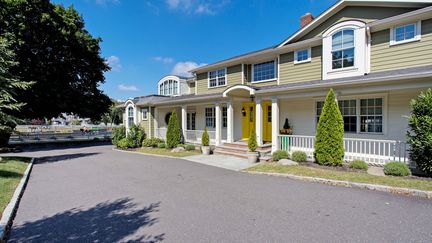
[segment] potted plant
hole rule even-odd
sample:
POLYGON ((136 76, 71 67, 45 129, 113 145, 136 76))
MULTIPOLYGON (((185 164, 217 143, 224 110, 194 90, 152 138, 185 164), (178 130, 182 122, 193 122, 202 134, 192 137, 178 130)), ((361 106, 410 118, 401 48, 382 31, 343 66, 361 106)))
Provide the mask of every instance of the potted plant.
POLYGON ((288 135, 292 135, 292 129, 289 123, 288 117, 287 119, 286 117, 285 122, 283 127, 284 128, 280 130, 280 133, 283 134, 288 135))
POLYGON ((209 155, 210 153, 209 139, 209 135, 207 131, 207 130, 206 126, 202 135, 202 142, 201 140, 202 146, 201 145, 202 154, 205 155, 209 155))
POLYGON ((249 151, 247 152, 248 160, 249 163, 256 163, 258 159, 258 152, 256 152, 257 144, 255 130, 252 130, 250 136, 250 137, 248 141, 248 147, 249 151))

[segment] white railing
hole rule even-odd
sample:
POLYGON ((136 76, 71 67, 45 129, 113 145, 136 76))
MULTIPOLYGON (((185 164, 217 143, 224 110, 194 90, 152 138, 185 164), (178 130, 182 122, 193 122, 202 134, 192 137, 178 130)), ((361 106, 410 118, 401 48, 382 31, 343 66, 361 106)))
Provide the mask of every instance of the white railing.
POLYGON ((165 140, 166 138, 167 128, 156 128, 155 131, 155 137, 165 140))
MULTIPOLYGON (((201 141, 202 135, 204 131, 202 130, 186 130, 185 133, 185 138, 186 142, 193 143, 201 143, 201 141)), ((214 143, 216 135, 215 131, 208 131, 209 136, 211 144, 212 143, 214 143)))
MULTIPOLYGON (((359 139, 355 138, 344 138, 345 158, 346 161, 360 159, 370 164, 383 165, 389 161, 399 161, 407 163, 409 162, 408 157, 408 147, 406 143, 401 141, 389 140, 359 139)), ((315 138, 314 136, 284 135, 279 136, 279 149, 285 150, 289 152, 298 151, 304 151, 311 159, 313 157, 315 138)))

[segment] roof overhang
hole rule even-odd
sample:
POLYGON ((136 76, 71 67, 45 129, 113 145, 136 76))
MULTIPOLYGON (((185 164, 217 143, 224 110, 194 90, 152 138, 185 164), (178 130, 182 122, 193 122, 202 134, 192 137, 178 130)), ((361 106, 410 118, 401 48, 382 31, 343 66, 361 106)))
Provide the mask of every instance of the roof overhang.
POLYGON ((241 85, 235 85, 225 90, 222 95, 224 97, 229 97, 233 96, 240 97, 247 97, 254 96, 256 91, 255 89, 249 86, 241 85))

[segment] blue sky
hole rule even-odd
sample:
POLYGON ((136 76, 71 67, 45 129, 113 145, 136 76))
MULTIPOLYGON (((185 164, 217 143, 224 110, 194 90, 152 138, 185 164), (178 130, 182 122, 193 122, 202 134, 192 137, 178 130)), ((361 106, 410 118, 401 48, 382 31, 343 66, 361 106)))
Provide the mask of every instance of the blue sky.
POLYGON ((186 70, 241 54, 275 45, 296 31, 299 27, 299 17, 308 11, 316 16, 333 4, 337 0, 72 0, 52 0, 65 6, 72 5, 81 13, 85 20, 87 29, 93 36, 102 38, 102 54, 109 62, 112 70, 106 74, 106 83, 100 86, 110 97, 123 100, 132 97, 156 93, 156 83, 163 76, 169 74, 184 74, 186 70))

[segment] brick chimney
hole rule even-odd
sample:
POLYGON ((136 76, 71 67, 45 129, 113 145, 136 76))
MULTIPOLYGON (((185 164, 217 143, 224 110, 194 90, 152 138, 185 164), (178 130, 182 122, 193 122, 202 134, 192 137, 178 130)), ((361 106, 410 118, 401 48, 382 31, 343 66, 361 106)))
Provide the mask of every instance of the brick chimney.
POLYGON ((300 28, 302 28, 306 26, 314 20, 314 18, 312 14, 310 13, 306 13, 306 14, 300 17, 300 28))

